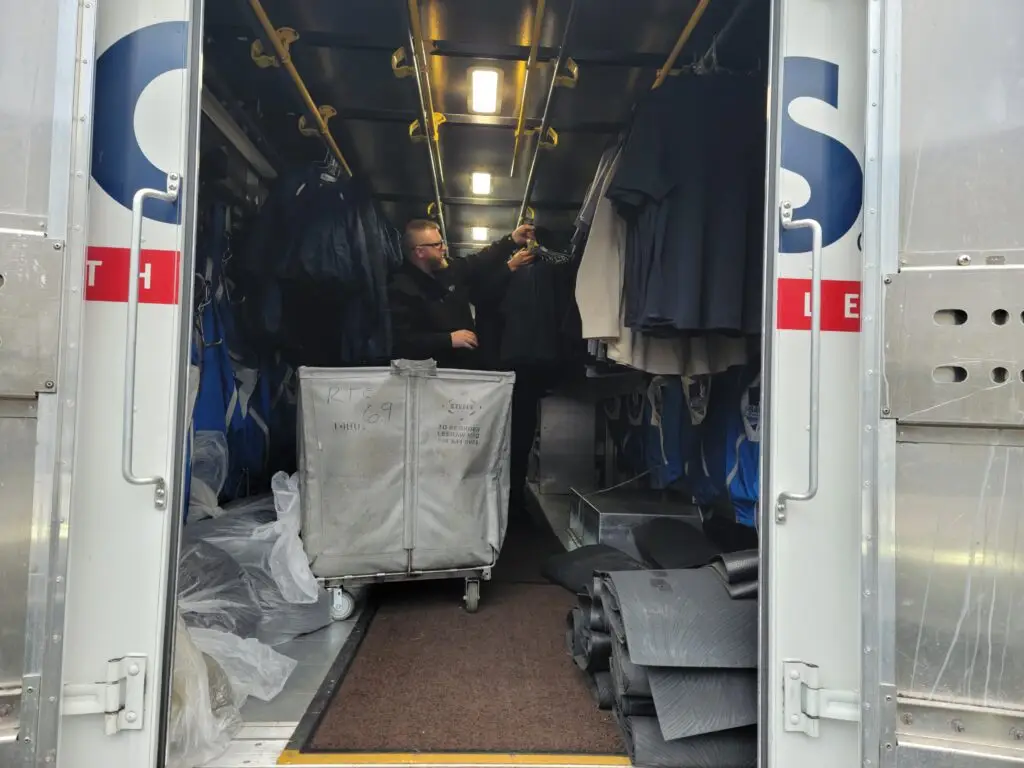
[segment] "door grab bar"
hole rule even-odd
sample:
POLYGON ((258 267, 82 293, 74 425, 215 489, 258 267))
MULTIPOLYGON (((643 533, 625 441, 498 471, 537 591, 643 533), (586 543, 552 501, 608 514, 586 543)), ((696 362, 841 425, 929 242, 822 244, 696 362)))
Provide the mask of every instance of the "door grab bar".
POLYGON ((139 189, 134 195, 132 202, 132 224, 128 276, 126 354, 124 389, 122 451, 122 475, 129 484, 141 486, 155 485, 154 504, 159 511, 165 509, 167 504, 167 481, 161 476, 138 476, 134 474, 133 465, 135 394, 138 325, 140 264, 141 258, 143 211, 145 200, 150 199, 172 202, 177 201, 180 185, 180 176, 174 173, 167 175, 166 191, 150 188, 139 189))
POLYGON ((781 204, 781 225, 786 230, 809 229, 812 237, 811 256, 811 334, 809 386, 809 433, 808 481, 806 491, 798 492, 783 491, 779 495, 776 503, 775 518, 777 522, 784 523, 787 516, 787 507, 790 502, 806 502, 815 498, 819 488, 820 401, 821 313, 822 263, 822 227, 818 221, 811 219, 793 219, 793 203, 786 201, 781 204))

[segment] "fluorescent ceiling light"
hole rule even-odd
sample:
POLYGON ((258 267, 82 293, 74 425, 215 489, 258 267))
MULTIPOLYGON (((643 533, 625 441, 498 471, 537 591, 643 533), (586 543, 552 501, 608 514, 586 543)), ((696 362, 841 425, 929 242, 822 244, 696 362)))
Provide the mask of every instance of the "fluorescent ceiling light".
POLYGON ((485 242, 488 238, 488 227, 471 227, 471 236, 473 241, 478 242, 485 242))
POLYGON ((487 68, 473 68, 470 74, 470 94, 469 108, 471 112, 493 114, 498 111, 498 97, 500 77, 500 73, 497 69, 487 68))
POLYGON ((484 172, 473 172, 471 175, 471 185, 472 193, 476 195, 489 195, 491 192, 491 174, 484 172))

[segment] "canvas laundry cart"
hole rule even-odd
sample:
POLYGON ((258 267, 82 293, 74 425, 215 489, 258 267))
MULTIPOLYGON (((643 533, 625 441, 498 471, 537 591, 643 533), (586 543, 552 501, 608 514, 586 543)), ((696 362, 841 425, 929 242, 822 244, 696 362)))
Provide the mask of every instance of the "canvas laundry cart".
POLYGON ((488 580, 504 541, 510 485, 509 436, 514 374, 440 369, 432 362, 395 361, 390 367, 336 369, 300 368, 298 440, 303 539, 313 572, 332 593, 335 619, 347 618, 355 607, 350 588, 372 583, 416 579, 465 578, 465 609, 477 610, 481 580, 488 580))

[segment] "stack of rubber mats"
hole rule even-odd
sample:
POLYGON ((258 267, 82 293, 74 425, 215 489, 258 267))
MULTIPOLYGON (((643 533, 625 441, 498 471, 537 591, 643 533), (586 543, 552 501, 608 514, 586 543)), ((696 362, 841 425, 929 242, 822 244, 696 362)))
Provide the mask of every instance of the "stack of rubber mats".
POLYGON ((599 709, 614 710, 634 765, 650 768, 688 768, 692 766, 743 768, 756 765, 757 679, 757 594, 757 551, 713 555, 710 563, 698 567, 652 570, 617 551, 597 545, 552 558, 547 576, 568 589, 579 586, 578 603, 567 615, 566 644, 574 663, 585 675, 599 709), (606 571, 596 567, 587 584, 579 585, 583 568, 605 564, 606 571))
POLYGON ((717 768, 744 768, 756 765, 758 622, 756 601, 730 595, 728 577, 741 584, 741 570, 730 555, 706 567, 669 570, 631 570, 597 574, 571 614, 567 638, 575 663, 591 676, 599 706, 613 709, 634 765, 650 768, 684 768, 713 765, 717 768))

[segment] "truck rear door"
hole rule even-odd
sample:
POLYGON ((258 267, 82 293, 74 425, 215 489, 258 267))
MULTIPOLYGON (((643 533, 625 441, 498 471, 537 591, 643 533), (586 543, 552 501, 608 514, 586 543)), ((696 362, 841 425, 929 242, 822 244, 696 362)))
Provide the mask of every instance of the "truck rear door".
POLYGON ((859 0, 783 0, 776 5, 771 106, 773 132, 769 147, 767 304, 769 312, 765 333, 765 421, 768 447, 762 458, 763 495, 761 512, 762 574, 767 586, 761 593, 762 627, 762 764, 779 768, 853 768, 859 764, 860 612, 860 381, 859 356, 862 202, 863 190, 867 13, 870 4, 859 0))
POLYGON ((80 410, 79 383, 90 148, 95 10, 73 1, 30 3, 2 0, 0 38, 0 267, 0 765, 42 765, 55 759, 60 698, 69 514, 77 415, 80 410))
POLYGON ((0 732, 2 765, 144 767, 157 765, 166 718, 176 542, 181 500, 182 442, 190 319, 191 281, 189 205, 197 157, 201 16, 192 0, 69 0, 26 4, 3 0, 2 99, 0 222, 0 497, 5 523, 0 568, 0 732))

